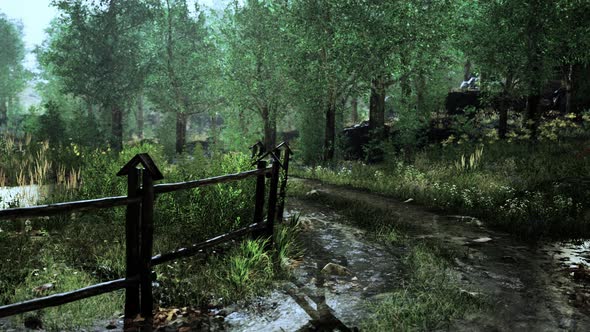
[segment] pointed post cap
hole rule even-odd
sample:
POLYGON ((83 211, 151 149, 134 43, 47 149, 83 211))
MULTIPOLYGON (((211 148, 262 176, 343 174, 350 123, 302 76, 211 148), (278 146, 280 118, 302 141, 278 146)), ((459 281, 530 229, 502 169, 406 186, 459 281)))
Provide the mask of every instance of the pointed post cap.
POLYGON ((117 176, 125 176, 129 174, 131 170, 136 168, 137 166, 141 164, 147 172, 151 175, 152 179, 156 181, 164 178, 164 177, 158 168, 155 164, 152 158, 146 153, 145 153, 135 155, 126 165, 125 164, 122 168, 117 174, 117 176))
POLYGON ((288 141, 283 141, 283 142, 279 144, 276 148, 277 149, 284 147, 285 147, 285 150, 291 155, 293 155, 294 154, 288 143, 288 141))

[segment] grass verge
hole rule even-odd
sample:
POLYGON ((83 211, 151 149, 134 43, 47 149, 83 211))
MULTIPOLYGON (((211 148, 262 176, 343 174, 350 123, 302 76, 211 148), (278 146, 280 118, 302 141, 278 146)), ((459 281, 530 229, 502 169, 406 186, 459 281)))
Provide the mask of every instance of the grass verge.
POLYGON ((590 156, 587 152, 588 140, 580 138, 553 142, 524 143, 520 142, 500 142, 484 145, 476 143, 444 146, 433 146, 406 158, 393 156, 381 164, 369 165, 359 162, 340 162, 329 167, 306 167, 294 168, 293 175, 318 180, 333 184, 365 189, 404 200, 411 198, 418 203, 450 212, 474 216, 502 230, 516 234, 526 239, 553 238, 582 238, 590 235, 590 156))

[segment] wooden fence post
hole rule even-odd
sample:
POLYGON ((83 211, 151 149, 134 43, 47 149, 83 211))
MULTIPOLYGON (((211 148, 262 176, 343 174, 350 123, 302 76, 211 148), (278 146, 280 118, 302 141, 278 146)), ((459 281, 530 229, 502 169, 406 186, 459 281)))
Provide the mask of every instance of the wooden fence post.
MULTIPOLYGON (((144 326, 140 329, 143 331, 152 331, 153 304, 151 260, 153 248, 153 220, 155 195, 153 181, 164 179, 163 176, 149 155, 145 154, 138 154, 129 161, 117 174, 119 176, 127 175, 129 178, 129 186, 133 185, 134 180, 136 189, 140 177, 142 181, 142 186, 141 191, 136 190, 135 194, 141 197, 141 205, 130 204, 129 207, 136 207, 129 212, 127 218, 135 217, 140 219, 138 224, 139 230, 131 225, 129 227, 130 234, 126 234, 129 238, 135 231, 135 237, 130 242, 137 241, 137 245, 127 243, 128 247, 127 249, 136 260, 130 263, 128 261, 126 276, 131 277, 139 275, 139 300, 135 297, 131 297, 129 304, 130 309, 127 313, 127 303, 128 299, 126 299, 126 306, 125 319, 137 310, 137 300, 139 303, 139 311, 144 319, 144 326), (135 257, 133 251, 133 247, 138 248, 138 252, 135 257), (142 165, 144 169, 138 169, 137 165, 142 165)), ((130 296, 135 296, 132 289, 130 296)))
POLYGON ((288 173, 290 156, 292 153, 289 147, 287 145, 284 154, 283 166, 284 174, 283 180, 282 180, 279 193, 279 203, 277 214, 279 220, 277 221, 282 222, 283 220, 283 216, 286 194, 286 188, 288 177, 288 173))
MULTIPOLYGON (((261 224, 263 222, 264 216, 265 190, 265 180, 266 174, 262 174, 257 176, 256 181, 256 187, 254 217, 253 222, 261 224)), ((261 160, 257 162, 257 169, 259 170, 266 169, 267 165, 266 161, 261 160)), ((264 235, 257 231, 253 233, 253 236, 256 237, 264 235)))
MULTIPOLYGON (((126 279, 136 278, 139 273, 139 263, 140 259, 139 254, 140 206, 139 202, 127 205, 126 214, 126 279)), ((127 287, 125 293, 125 310, 124 314, 125 322, 125 328, 130 327, 133 321, 139 313, 140 309, 139 284, 136 283, 131 286, 127 287)), ((134 168, 127 174, 128 178, 128 198, 135 198, 139 196, 139 177, 140 169, 134 168)))
POLYGON ((142 180, 142 195, 141 218, 141 249, 140 254, 141 258, 140 277, 141 301, 141 312, 142 316, 145 320, 145 330, 151 331, 153 312, 152 274, 151 262, 153 247, 153 233, 154 227, 153 223, 154 209, 154 202, 155 198, 152 175, 143 169, 142 180))
POLYGON ((267 221, 266 236, 270 237, 271 245, 273 240, 272 237, 274 230, 274 225, 276 216, 277 208, 277 201, 278 187, 280 167, 280 150, 276 150, 271 154, 272 168, 270 182, 269 194, 268 203, 268 210, 267 221))

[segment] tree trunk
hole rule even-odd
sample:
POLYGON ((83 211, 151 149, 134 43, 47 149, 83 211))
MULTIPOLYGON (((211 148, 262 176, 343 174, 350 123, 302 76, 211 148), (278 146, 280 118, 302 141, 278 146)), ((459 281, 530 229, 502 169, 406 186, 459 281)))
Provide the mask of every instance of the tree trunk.
POLYGON ((530 131, 532 140, 536 140, 537 136, 538 120, 538 110, 540 99, 540 94, 532 94, 527 97, 527 127, 530 131))
POLYGON ((263 120, 264 126, 264 144, 266 151, 272 150, 276 145, 276 118, 268 106, 265 106, 262 111, 263 120))
POLYGON ((211 121, 210 128, 210 134, 212 138, 212 145, 215 146, 217 142, 217 115, 215 112, 211 115, 210 120, 211 121))
POLYGON ((498 135, 500 139, 505 139, 507 134, 508 128, 508 123, 507 125, 509 111, 513 85, 514 85, 513 74, 509 72, 507 75, 503 88, 502 94, 499 101, 499 116, 498 135))
POLYGON ((336 103, 332 100, 327 104, 326 115, 325 137, 324 142, 324 161, 329 161, 333 159, 335 151, 335 142, 336 134, 335 136, 336 114, 336 103))
POLYGON ((369 126, 370 130, 375 131, 380 131, 384 128, 385 120, 385 87, 382 78, 374 78, 371 83, 370 107, 369 114, 369 126))
POLYGON ((123 129, 122 116, 123 118, 122 110, 117 106, 112 106, 111 111, 111 116, 112 124, 111 122, 112 134, 112 143, 111 141, 112 146, 115 151, 121 151, 123 144, 123 129))
POLYGON ((187 119, 187 115, 181 112, 177 112, 176 115, 176 153, 179 154, 183 153, 186 142, 187 119))
POLYGON ((351 101, 351 118, 353 125, 358 123, 359 119, 358 108, 358 97, 353 97, 351 101))
POLYGON ((401 96, 401 104, 404 111, 408 111, 410 106, 410 98, 412 93, 411 80, 411 69, 410 60, 407 54, 402 53, 401 60, 401 68, 402 74, 400 78, 401 96))
POLYGON ((401 104, 403 108, 404 111, 408 111, 410 98, 412 91, 410 83, 409 74, 406 73, 400 77, 401 97, 401 104))
POLYGON ((507 131, 508 109, 508 103, 507 96, 502 96, 501 99, 500 103, 499 118, 498 135, 500 139, 505 139, 506 137, 507 131))
POLYGON ((471 77, 471 66, 472 66, 470 61, 469 59, 465 61, 464 68, 464 75, 463 79, 464 81, 468 81, 471 77))
POLYGON ((139 94, 137 102, 136 122, 138 139, 142 140, 143 138, 144 124, 144 105, 143 94, 139 94))
POLYGON ((423 73, 420 73, 417 78, 416 85, 416 106, 418 111, 420 112, 424 112, 425 110, 425 106, 426 80, 423 73))
POLYGON ((574 69, 572 64, 567 65, 567 71, 565 77, 564 83, 565 87, 565 110, 566 114, 568 114, 572 112, 572 103, 573 81, 573 73, 574 69))
POLYGON ((0 98, 0 127, 6 124, 7 122, 7 106, 6 101, 4 98, 0 98))

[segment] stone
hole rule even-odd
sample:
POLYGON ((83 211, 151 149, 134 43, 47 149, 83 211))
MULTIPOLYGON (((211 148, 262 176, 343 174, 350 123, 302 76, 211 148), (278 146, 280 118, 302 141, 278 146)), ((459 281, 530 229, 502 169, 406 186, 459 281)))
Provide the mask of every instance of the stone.
POLYGON ((306 193, 306 196, 314 197, 319 196, 319 194, 318 190, 314 189, 310 190, 310 191, 306 193))
POLYGON ((330 275, 344 276, 350 274, 349 270, 345 267, 341 265, 333 263, 328 263, 322 268, 321 273, 325 274, 330 275))

